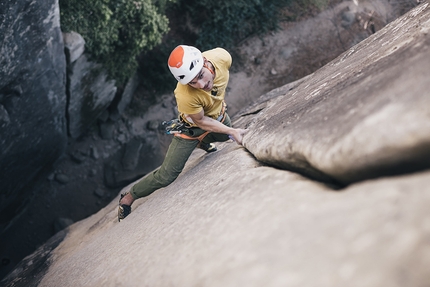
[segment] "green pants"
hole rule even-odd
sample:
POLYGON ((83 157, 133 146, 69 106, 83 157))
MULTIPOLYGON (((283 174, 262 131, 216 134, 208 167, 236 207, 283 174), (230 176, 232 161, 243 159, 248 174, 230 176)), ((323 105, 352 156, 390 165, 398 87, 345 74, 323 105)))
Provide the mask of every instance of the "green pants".
MULTIPOLYGON (((182 171, 190 155, 200 142, 197 140, 184 139, 180 137, 174 136, 168 150, 162 165, 155 171, 147 175, 132 187, 130 192, 134 199, 144 197, 149 195, 155 191, 172 183, 179 175, 182 171)), ((205 143, 220 142, 226 141, 229 139, 228 135, 217 133, 210 133, 201 141, 205 143)), ((189 133, 184 133, 190 136, 197 137, 203 134, 205 131, 199 128, 192 128, 189 133)), ((231 123, 229 116, 225 113, 225 119, 223 124, 230 127, 231 123)))

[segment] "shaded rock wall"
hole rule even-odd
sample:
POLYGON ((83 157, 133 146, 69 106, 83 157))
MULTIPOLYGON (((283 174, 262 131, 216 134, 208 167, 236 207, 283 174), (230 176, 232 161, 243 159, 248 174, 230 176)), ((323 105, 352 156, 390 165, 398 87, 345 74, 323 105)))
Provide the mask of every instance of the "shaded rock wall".
MULTIPOLYGON (((117 150, 127 150, 129 138, 122 116, 131 100, 138 80, 133 77, 122 93, 117 91, 115 84, 98 64, 88 61, 89 55, 84 53, 86 41, 77 33, 61 33, 60 28, 58 1, 6 1, 0 1, 0 122, 0 246, 0 278, 4 277, 23 258, 32 252, 66 223, 84 218, 97 211, 117 194, 118 187, 112 188, 104 181, 103 164, 117 161, 117 150), (108 126, 109 140, 100 139, 97 120, 103 122, 99 128, 108 126), (70 207, 64 209, 64 203, 70 207)), ((119 181, 125 180, 129 183, 154 168, 154 164, 136 173, 123 172, 117 177, 119 181)), ((156 145, 156 135, 151 145, 156 145)), ((144 149, 141 154, 152 152, 144 149)), ((129 162, 125 162, 126 168, 130 168, 129 162)), ((152 157, 145 156, 146 161, 152 157)))
POLYGON ((0 62, 0 181, 2 185, 0 205, 0 226, 6 224, 20 209, 21 204, 29 199, 31 192, 29 185, 55 161, 63 152, 67 143, 65 112, 66 106, 66 96, 65 92, 66 78, 66 64, 62 36, 60 29, 58 0, 40 1, 21 1, 3 0, 0 5, 0 34, 2 38, 0 62))
POLYGON ((88 129, 109 106, 114 98, 117 89, 114 80, 109 80, 107 74, 98 63, 89 62, 85 54, 78 58, 75 62, 71 63, 68 68, 68 106, 67 110, 69 131, 70 136, 75 139, 83 135, 88 129))
POLYGON ((27 257, 2 283, 6 286, 22 286, 26 284, 41 286, 321 286, 400 286, 427 286, 430 281, 428 270, 430 255, 428 240, 430 236, 430 175, 427 163, 429 146, 427 129, 430 121, 428 74, 430 4, 426 2, 342 55, 312 75, 268 93, 232 120, 235 126, 248 127, 244 148, 232 143, 219 144, 219 152, 209 154, 197 149, 192 155, 183 172, 173 184, 135 202, 132 214, 119 224, 116 215, 117 199, 98 213, 68 228, 66 237, 57 247, 47 244, 34 253, 44 255, 27 257), (31 268, 47 258, 48 251, 50 268, 42 271, 31 268), (330 179, 345 186, 341 189, 311 178, 330 179), (299 171, 307 176, 277 168, 271 165, 299 171), (412 71, 423 74, 410 77, 412 71))
MULTIPOLYGON (((0 181, 1 185, 0 198, 0 232, 4 231, 6 227, 10 227, 16 215, 22 213, 31 201, 33 195, 37 194, 43 181, 53 177, 54 164, 58 166, 58 160, 68 158, 65 154, 67 144, 72 144, 77 138, 81 139, 103 114, 109 115, 108 108, 112 105, 115 110, 115 121, 119 119, 129 103, 136 87, 136 78, 127 86, 124 93, 118 93, 118 99, 113 103, 117 90, 114 80, 108 78, 106 71, 98 64, 87 60, 88 55, 84 54, 85 41, 77 32, 61 33, 58 0, 41 3, 26 0, 14 1, 5 0, 0 3, 0 34, 4 38, 0 48, 0 181)), ((76 158, 75 154, 71 154, 72 159, 76 158)))

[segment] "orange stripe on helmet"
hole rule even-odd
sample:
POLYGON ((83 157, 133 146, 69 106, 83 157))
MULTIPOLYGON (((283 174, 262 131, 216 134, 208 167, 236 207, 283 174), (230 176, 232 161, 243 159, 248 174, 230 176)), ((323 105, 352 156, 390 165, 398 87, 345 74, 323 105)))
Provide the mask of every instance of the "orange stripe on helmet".
POLYGON ((172 67, 180 68, 182 65, 183 64, 184 50, 182 46, 178 46, 172 51, 168 60, 168 65, 172 67))

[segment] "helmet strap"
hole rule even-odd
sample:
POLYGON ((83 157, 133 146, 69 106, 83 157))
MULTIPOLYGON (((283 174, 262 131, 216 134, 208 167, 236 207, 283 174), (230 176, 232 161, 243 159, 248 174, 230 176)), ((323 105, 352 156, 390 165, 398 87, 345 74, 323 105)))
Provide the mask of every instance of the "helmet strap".
MULTIPOLYGON (((207 68, 212 74, 212 75, 216 75, 215 74, 213 70, 214 69, 212 69, 205 63, 207 62, 211 63, 210 62, 206 60, 206 57, 203 65, 203 66, 207 68)), ((211 65, 213 66, 212 63, 211 65)))

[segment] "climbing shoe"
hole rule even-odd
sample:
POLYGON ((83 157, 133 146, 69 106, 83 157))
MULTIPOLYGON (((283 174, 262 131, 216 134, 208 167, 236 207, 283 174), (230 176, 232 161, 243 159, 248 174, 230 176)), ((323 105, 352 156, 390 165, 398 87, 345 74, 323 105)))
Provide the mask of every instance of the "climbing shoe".
POLYGON ((214 152, 218 149, 217 148, 213 143, 205 143, 201 142, 199 146, 200 149, 202 149, 208 153, 214 152))
POLYGON ((127 192, 123 194, 122 193, 119 201, 118 212, 118 220, 119 222, 129 215, 131 212, 131 206, 123 204, 120 203, 122 198, 129 193, 127 192))

